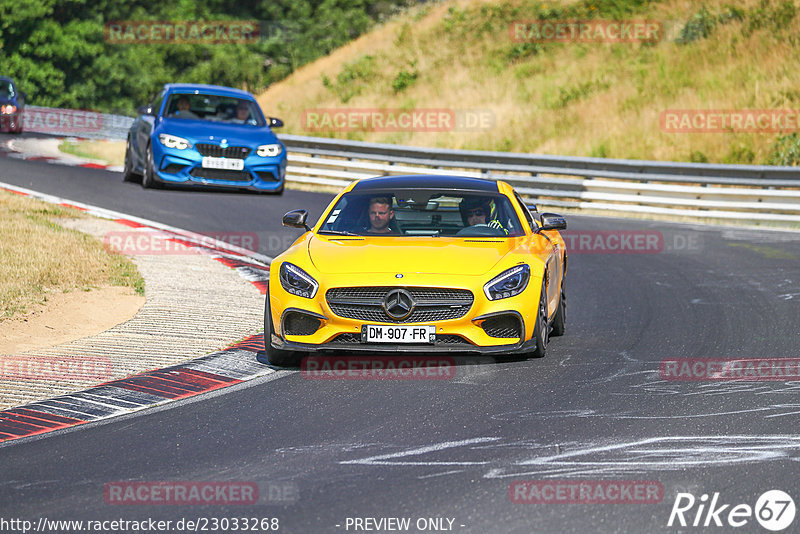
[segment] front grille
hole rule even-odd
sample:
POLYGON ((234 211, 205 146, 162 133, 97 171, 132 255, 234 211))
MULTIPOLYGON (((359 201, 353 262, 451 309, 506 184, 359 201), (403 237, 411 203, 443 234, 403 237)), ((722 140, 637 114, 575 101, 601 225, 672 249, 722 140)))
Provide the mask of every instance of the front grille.
POLYGON ((347 288, 331 288, 326 295, 327 302, 334 314, 340 317, 362 321, 400 323, 433 322, 461 318, 469 311, 474 299, 471 291, 460 289, 438 288, 405 288, 411 295, 415 303, 414 311, 403 320, 395 320, 385 313, 382 306, 385 295, 394 287, 349 287, 347 288))
POLYGON ((288 312, 284 318, 283 330, 285 335, 310 335, 316 332, 319 328, 321 324, 320 320, 316 318, 306 314, 295 312, 288 312))
MULTIPOLYGON (((435 341, 435 345, 453 345, 472 346, 472 344, 460 336, 448 334, 438 334, 435 341)), ((328 344, 354 344, 361 343, 361 333, 342 333, 331 340, 328 344)))
POLYGON ((249 147, 235 146, 223 147, 216 145, 199 143, 194 146, 201 155, 209 157, 220 157, 244 159, 250 154, 251 150, 249 147))
POLYGON ((219 169, 212 169, 199 167, 195 167, 190 173, 193 177, 214 180, 237 181, 244 182, 248 182, 252 180, 250 172, 219 169))
POLYGON ((504 314, 486 319, 481 325, 487 335, 497 338, 520 338, 522 326, 519 319, 516 315, 508 314, 504 314))

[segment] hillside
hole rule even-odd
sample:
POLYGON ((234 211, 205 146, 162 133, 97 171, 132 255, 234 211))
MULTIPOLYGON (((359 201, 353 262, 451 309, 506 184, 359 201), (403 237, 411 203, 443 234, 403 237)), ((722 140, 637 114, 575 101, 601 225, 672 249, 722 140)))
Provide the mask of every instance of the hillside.
POLYGON ((793 164, 800 162, 800 140, 789 131, 719 131, 712 133, 667 132, 662 125, 662 112, 669 110, 776 110, 797 108, 800 101, 800 17, 793 1, 741 0, 731 4, 721 1, 580 0, 555 2, 462 0, 420 6, 299 70, 258 97, 264 111, 287 122, 284 132, 413 145, 601 157, 711 162, 793 164), (664 30, 656 42, 534 42, 529 36, 512 41, 511 25, 516 21, 590 20, 657 21, 664 30), (393 128, 400 131, 369 131, 331 126, 314 120, 322 110, 348 111, 350 117, 372 109, 444 110, 458 117, 471 114, 492 119, 475 131, 418 131, 426 128, 393 128))

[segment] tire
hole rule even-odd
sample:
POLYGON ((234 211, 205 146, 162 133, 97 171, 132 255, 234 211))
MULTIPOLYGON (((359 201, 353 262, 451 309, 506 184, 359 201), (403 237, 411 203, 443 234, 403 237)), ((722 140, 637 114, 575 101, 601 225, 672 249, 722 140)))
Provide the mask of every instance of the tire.
POLYGON ((124 164, 123 175, 123 182, 131 182, 136 181, 137 175, 133 170, 133 160, 130 151, 130 141, 129 138, 126 142, 126 148, 124 164))
POLYGON ((535 348, 529 355, 536 358, 541 358, 545 357, 547 344, 549 340, 549 330, 547 304, 546 288, 543 280, 540 296, 540 300, 537 309, 537 317, 534 329, 533 337, 537 343, 535 348))
POLYGON ((146 150, 144 174, 142 175, 141 184, 143 188, 154 188, 156 184, 154 176, 154 167, 152 151, 152 147, 149 143, 146 150))
POLYGON ((271 339, 273 332, 270 301, 269 293, 267 292, 265 301, 264 324, 264 340, 265 352, 268 362, 273 365, 283 367, 298 367, 302 357, 302 353, 277 349, 271 346, 271 339))
POLYGON ((566 312, 566 300, 564 286, 564 281, 562 278, 558 307, 551 324, 552 328, 549 336, 561 336, 565 334, 566 312))

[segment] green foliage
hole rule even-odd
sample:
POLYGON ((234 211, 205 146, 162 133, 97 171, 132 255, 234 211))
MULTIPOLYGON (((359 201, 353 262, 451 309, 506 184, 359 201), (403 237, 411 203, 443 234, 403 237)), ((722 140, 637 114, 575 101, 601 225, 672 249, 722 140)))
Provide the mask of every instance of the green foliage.
POLYGON ((718 24, 726 24, 732 21, 740 21, 744 19, 746 15, 744 10, 735 6, 727 6, 721 13, 715 14, 711 13, 704 5, 698 12, 689 19, 681 30, 679 37, 675 41, 679 44, 686 44, 709 37, 718 24))
POLYGON ((779 136, 776 140, 772 147, 768 160, 768 165, 793 166, 800 165, 800 135, 797 131, 790 134, 779 136))
POLYGON ((693 163, 708 163, 708 158, 703 152, 699 151, 692 151, 689 155, 689 161, 693 163))
POLYGON ((738 164, 750 164, 754 163, 756 155, 750 146, 741 143, 736 145, 732 145, 728 154, 723 159, 723 163, 738 164))
POLYGON ((789 28, 797 13, 797 9, 792 0, 785 0, 779 3, 769 0, 761 0, 758 6, 748 12, 746 18, 747 22, 744 28, 745 35, 750 35, 754 30, 764 29, 776 33, 789 28))
POLYGON ((375 22, 383 20, 410 4, 412 0, 275 0, 247 3, 231 0, 182 0, 172 3, 138 0, 119 2, 111 0, 42 0, 38 1, 0 0, 0 49, 2 53, 2 74, 15 78, 21 90, 29 94, 28 103, 34 105, 90 109, 128 114, 151 99, 166 82, 210 83, 245 88, 255 93, 292 73, 295 69, 328 53, 370 29, 375 22), (143 21, 147 20, 197 22, 219 20, 259 21, 259 40, 245 44, 115 44, 106 40, 104 30, 109 22, 143 21))
POLYGON ((327 76, 323 75, 322 80, 323 86, 331 90, 338 96, 342 103, 345 103, 355 96, 359 95, 362 91, 375 76, 377 63, 375 56, 369 55, 364 55, 352 62, 345 64, 337 76, 335 84, 327 76))
POLYGON ((419 73, 416 68, 417 61, 411 62, 411 71, 401 70, 392 82, 392 87, 395 93, 398 93, 403 91, 415 83, 419 76, 419 73))
POLYGON ((559 87, 559 93, 557 98, 548 107, 555 109, 563 108, 574 102, 588 98, 592 93, 610 88, 610 83, 602 78, 595 80, 590 80, 567 88, 559 87))

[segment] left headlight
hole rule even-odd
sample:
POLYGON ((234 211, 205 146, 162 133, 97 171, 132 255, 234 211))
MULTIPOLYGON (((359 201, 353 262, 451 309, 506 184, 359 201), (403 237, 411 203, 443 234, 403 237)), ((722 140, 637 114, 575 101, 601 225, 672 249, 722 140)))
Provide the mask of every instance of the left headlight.
POLYGON ((494 278, 484 285, 484 292, 489 300, 497 300, 512 297, 521 293, 527 286, 530 276, 530 267, 525 264, 508 269, 494 278))
POLYGON ((8 105, 4 105, 0 107, 0 113, 5 114, 12 114, 16 112, 17 110, 16 106, 9 104, 8 105))
POLYGON ((175 136, 163 133, 159 135, 159 140, 166 148, 175 149, 181 150, 189 148, 190 144, 188 140, 175 136))
POLYGON ((283 150, 281 144, 266 144, 258 147, 256 151, 257 155, 261 157, 273 157, 277 156, 281 154, 283 150))
POLYGON ((279 277, 283 289, 292 294, 307 298, 313 298, 318 290, 319 285, 313 278, 300 268, 288 262, 284 262, 280 268, 279 277))

